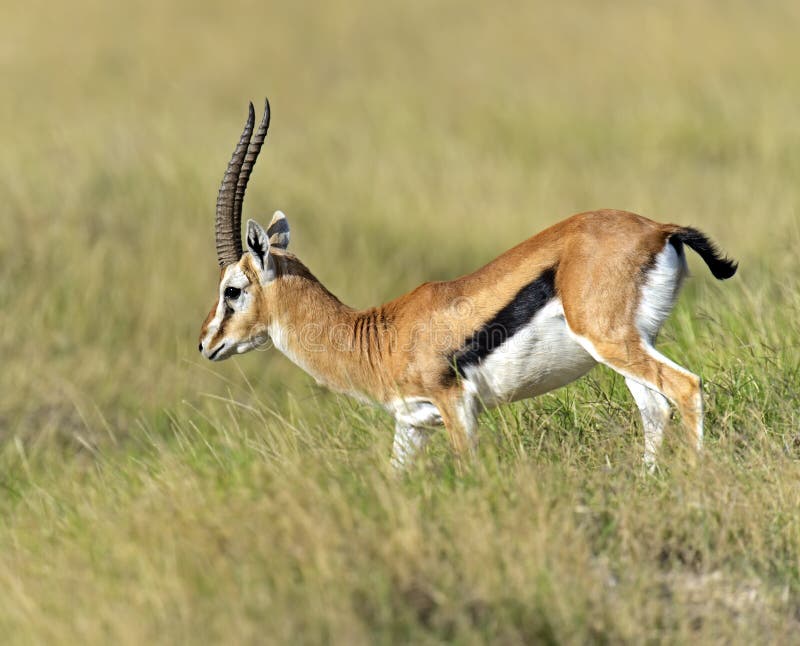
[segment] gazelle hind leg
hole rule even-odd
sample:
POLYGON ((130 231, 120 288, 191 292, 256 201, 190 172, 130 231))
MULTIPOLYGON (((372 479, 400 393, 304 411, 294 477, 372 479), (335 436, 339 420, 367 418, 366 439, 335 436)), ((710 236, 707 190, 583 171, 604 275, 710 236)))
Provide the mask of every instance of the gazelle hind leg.
MULTIPOLYGON (((681 377, 677 378, 677 388, 672 387, 672 391, 676 393, 674 398, 667 392, 663 393, 675 404, 681 415, 684 426, 690 431, 690 438, 697 453, 702 452, 704 435, 704 413, 702 379, 698 376, 675 363, 660 353, 651 346, 647 346, 647 350, 663 369, 669 369, 681 377)), ((671 381, 676 382, 675 375, 671 381)))
POLYGON ((641 415, 644 438, 644 455, 643 460, 646 467, 652 471, 655 467, 657 454, 662 443, 664 430, 670 418, 671 410, 668 400, 661 394, 631 379, 626 378, 626 384, 636 403, 641 415))
POLYGON ((691 443, 697 452, 702 451, 703 435, 703 408, 701 379, 696 375, 679 366, 661 354, 640 337, 636 336, 628 341, 620 342, 607 342, 579 337, 579 341, 595 359, 614 369, 628 380, 635 382, 666 397, 680 412, 684 426, 689 430, 691 443))

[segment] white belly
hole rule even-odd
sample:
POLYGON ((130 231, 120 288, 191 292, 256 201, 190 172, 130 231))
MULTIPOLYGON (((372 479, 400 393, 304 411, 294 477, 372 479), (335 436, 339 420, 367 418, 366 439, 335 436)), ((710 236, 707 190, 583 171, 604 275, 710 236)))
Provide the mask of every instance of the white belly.
POLYGON ((464 373, 468 388, 474 388, 483 404, 489 406, 535 396, 563 386, 586 374, 597 363, 583 348, 570 337, 560 300, 555 299, 542 308, 527 325, 518 331, 477 365, 468 367, 464 373))

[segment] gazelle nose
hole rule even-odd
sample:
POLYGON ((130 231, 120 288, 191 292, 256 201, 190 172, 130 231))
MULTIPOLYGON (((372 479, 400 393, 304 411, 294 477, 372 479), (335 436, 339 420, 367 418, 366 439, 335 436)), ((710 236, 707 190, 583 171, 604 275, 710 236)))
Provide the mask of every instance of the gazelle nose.
POLYGON ((202 354, 203 350, 203 346, 202 342, 200 342, 198 348, 198 349, 202 354))

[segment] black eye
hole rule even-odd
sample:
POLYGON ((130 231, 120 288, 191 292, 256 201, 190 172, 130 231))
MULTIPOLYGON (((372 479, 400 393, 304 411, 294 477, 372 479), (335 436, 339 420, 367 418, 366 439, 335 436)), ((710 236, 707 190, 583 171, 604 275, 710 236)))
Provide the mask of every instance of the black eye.
POLYGON ((224 291, 224 296, 226 299, 235 300, 240 296, 241 292, 240 288, 228 286, 224 291))

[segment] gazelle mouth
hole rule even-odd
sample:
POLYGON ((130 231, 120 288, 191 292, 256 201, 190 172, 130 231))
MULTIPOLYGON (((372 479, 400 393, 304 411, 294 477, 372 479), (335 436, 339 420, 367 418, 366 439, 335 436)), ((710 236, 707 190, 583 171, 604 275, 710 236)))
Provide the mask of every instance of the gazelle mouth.
POLYGON ((213 361, 221 351, 225 348, 226 344, 224 341, 211 355, 209 355, 208 359, 213 361))

